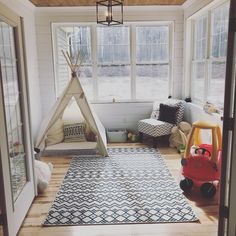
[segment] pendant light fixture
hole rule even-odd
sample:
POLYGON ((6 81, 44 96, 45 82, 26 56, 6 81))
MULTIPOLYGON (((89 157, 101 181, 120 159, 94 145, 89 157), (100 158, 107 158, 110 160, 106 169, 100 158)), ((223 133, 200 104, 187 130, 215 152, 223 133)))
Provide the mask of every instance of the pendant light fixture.
POLYGON ((96 7, 97 23, 109 26, 112 25, 116 25, 123 24, 123 1, 121 0, 99 0, 101 1, 96 1, 96 7))

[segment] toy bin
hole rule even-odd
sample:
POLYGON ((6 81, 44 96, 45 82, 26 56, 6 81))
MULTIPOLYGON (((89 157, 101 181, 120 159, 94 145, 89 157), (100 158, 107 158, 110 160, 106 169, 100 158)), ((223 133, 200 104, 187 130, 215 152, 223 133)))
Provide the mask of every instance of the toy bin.
POLYGON ((108 129, 106 133, 107 133, 107 138, 109 143, 115 143, 115 142, 119 143, 126 142, 127 140, 127 130, 125 129, 108 129))

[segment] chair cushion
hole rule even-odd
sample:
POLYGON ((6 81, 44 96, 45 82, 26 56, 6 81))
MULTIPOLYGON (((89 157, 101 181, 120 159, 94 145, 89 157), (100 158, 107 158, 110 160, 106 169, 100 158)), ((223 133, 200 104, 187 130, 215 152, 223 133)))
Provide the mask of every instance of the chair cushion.
POLYGON ((162 104, 161 102, 159 112, 159 117, 158 119, 162 121, 174 124, 176 124, 177 120, 177 113, 179 109, 179 107, 174 105, 170 105, 162 104))
POLYGON ((154 119, 150 119, 152 118, 148 119, 144 119, 139 121, 138 124, 138 131, 145 134, 149 135, 153 137, 157 137, 165 135, 167 135, 171 134, 171 130, 173 126, 174 128, 174 124, 169 123, 154 119))

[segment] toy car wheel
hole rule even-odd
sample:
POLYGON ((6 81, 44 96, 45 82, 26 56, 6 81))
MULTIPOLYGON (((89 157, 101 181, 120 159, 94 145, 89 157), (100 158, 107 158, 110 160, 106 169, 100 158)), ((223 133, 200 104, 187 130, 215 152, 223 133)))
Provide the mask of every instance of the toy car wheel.
POLYGON ((216 191, 216 187, 211 183, 204 183, 200 188, 201 194, 206 198, 211 198, 215 195, 216 191))
POLYGON ((193 181, 190 179, 186 178, 180 181, 180 188, 185 192, 190 192, 193 186, 193 181))

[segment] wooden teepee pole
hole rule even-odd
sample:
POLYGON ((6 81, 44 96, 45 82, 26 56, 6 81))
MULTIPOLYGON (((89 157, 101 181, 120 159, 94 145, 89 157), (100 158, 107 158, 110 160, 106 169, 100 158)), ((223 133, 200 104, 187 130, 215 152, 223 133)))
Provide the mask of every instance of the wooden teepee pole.
POLYGON ((65 59, 66 59, 66 61, 71 70, 73 71, 73 68, 69 58, 66 53, 62 50, 61 50, 65 59))
POLYGON ((82 59, 81 56, 79 49, 78 52, 76 59, 76 63, 74 64, 73 65, 72 60, 67 50, 66 52, 63 50, 61 50, 63 54, 64 58, 65 56, 66 61, 72 72, 73 73, 75 73, 76 74, 80 67, 83 61, 83 57, 82 59), (79 61, 79 65, 78 63, 79 61))
MULTIPOLYGON (((75 66, 76 66, 80 57, 80 51, 78 50, 76 61, 75 66)), ((81 60, 80 59, 80 61, 81 61, 81 60)), ((80 63, 80 65, 81 65, 81 64, 80 63)))

